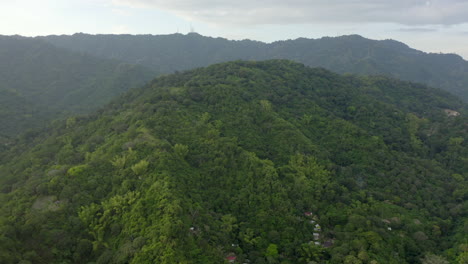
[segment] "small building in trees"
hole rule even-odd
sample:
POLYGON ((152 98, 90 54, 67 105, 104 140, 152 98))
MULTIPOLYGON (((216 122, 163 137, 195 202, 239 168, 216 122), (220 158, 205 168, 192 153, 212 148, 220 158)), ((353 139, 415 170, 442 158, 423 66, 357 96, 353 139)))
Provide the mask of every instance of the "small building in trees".
POLYGON ((231 253, 226 256, 226 260, 230 263, 234 263, 235 262, 237 258, 235 254, 233 253, 231 253))
POLYGON ((454 110, 448 109, 444 109, 444 111, 447 115, 449 117, 455 117, 460 115, 460 113, 454 110))
POLYGON ((311 212, 306 212, 305 211, 304 216, 308 217, 312 217, 313 215, 313 213, 311 212))
POLYGON ((318 233, 313 233, 314 240, 319 240, 320 236, 320 234, 318 233))

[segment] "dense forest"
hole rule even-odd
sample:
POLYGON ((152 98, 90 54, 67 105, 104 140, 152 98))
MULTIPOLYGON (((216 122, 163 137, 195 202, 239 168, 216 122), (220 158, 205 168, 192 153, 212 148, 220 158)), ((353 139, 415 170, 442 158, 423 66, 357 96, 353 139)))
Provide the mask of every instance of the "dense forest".
POLYGON ((339 73, 378 74, 388 75, 400 79, 421 82, 437 88, 446 89, 466 101, 468 100, 468 63, 456 55, 444 54, 428 54, 412 49, 401 43, 392 40, 378 41, 366 39, 356 35, 335 38, 309 39, 301 39, 275 42, 270 44, 248 40, 240 41, 230 41, 225 39, 205 37, 195 33, 185 35, 179 34, 154 36, 150 35, 97 35, 77 34, 70 36, 51 36, 32 38, 17 36, 0 36, 0 119, 2 123, 0 127, 0 144, 10 144, 14 136, 42 127, 53 120, 66 118, 73 115, 90 113, 131 88, 142 85, 155 76, 236 59, 259 60, 284 58, 300 62, 313 67, 323 67, 339 73))
POLYGON ((379 41, 367 39, 357 35, 312 39, 300 38, 295 40, 279 41, 269 44, 256 41, 245 40, 241 41, 231 41, 221 38, 205 37, 195 33, 184 35, 180 34, 164 35, 95 35, 81 34, 43 37, 41 38, 57 46, 105 58, 115 59, 134 64, 141 64, 159 73, 169 73, 217 63, 240 59, 247 60, 286 59, 297 61, 313 67, 322 67, 340 73, 349 73, 371 75, 384 75, 408 81, 421 82, 433 87, 441 88, 461 97, 468 103, 468 63, 459 56, 454 54, 446 54, 426 53, 413 49, 402 43, 392 40, 385 40, 379 41))
POLYGON ((10 145, 3 145, 0 154, 0 259, 3 263, 226 263, 366 263, 468 263, 468 178, 467 105, 452 94, 426 86, 379 76, 367 77, 336 74, 323 69, 314 69, 292 61, 272 60, 263 62, 235 61, 160 77, 141 88, 133 89, 95 113, 55 122, 41 132, 25 134, 10 145))
POLYGON ((116 96, 132 87, 140 86, 150 80, 154 73, 141 66, 137 66, 113 60, 103 59, 88 55, 82 54, 56 47, 42 40, 15 36, 0 36, 0 122, 0 141, 5 138, 22 133, 28 130, 41 127, 52 120, 65 117, 71 114, 88 113, 107 103, 116 96))

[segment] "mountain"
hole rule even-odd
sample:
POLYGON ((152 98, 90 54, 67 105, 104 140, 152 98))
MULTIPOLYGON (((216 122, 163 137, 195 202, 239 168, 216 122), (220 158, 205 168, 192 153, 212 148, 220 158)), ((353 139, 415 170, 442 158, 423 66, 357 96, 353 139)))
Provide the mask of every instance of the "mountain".
POLYGON ((230 62, 161 77, 141 88, 131 90, 96 113, 59 122, 34 137, 22 137, 0 154, 0 257, 3 263, 228 263, 373 263, 455 263, 468 257, 466 238, 467 214, 467 105, 445 92, 422 85, 381 77, 342 76, 323 69, 314 69, 291 61, 273 60, 262 62, 230 62))
POLYGON ((153 75, 142 66, 136 66, 112 60, 97 58, 56 47, 42 40, 15 36, 0 36, 0 116, 2 124, 0 131, 0 135, 12 136, 32 128, 40 127, 50 120, 66 116, 70 114, 87 113, 103 105, 116 96, 132 87, 140 86, 153 75))
POLYGON ((456 55, 428 54, 412 49, 401 43, 389 40, 381 41, 369 40, 356 35, 335 38, 303 39, 276 42, 269 44, 253 41, 229 41, 225 39, 204 37, 195 33, 186 35, 178 34, 162 36, 142 35, 138 36, 126 35, 96 35, 76 34, 72 36, 52 36, 33 38, 14 36, 0 36, 0 91, 1 95, 0 116, 2 123, 0 130, 0 145, 11 142, 11 137, 42 126, 57 118, 65 118, 74 114, 88 113, 104 105, 113 98, 129 89, 143 84, 154 76, 237 59, 254 60, 263 60, 273 58, 283 58, 298 61, 310 66, 327 68, 339 73, 380 74, 423 83, 450 91, 464 100, 468 100, 468 63, 456 55))
POLYGON ((443 89, 461 97, 468 103, 468 62, 457 55, 451 54, 444 54, 426 53, 413 49, 402 43, 392 40, 385 40, 379 41, 367 39, 357 35, 352 35, 332 38, 310 39, 300 38, 295 40, 279 41, 268 44, 256 41, 245 40, 241 41, 231 41, 221 38, 204 37, 196 33, 152 36, 154 35, 90 35, 81 33, 70 36, 49 36, 41 38, 57 46, 106 58, 116 59, 134 64, 140 64, 150 68, 159 73, 169 73, 238 59, 249 60, 285 59, 297 61, 313 67, 322 67, 340 73, 351 73, 367 75, 384 75, 404 80, 424 83, 430 86, 443 89))

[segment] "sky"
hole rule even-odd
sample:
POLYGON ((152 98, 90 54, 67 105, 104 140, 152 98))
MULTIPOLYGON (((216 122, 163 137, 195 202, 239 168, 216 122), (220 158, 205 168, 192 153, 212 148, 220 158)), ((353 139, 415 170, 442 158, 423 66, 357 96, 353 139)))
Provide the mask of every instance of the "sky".
POLYGON ((428 52, 456 53, 468 60, 468 0, 290 0, 286 1, 274 0, 244 0, 230 1, 208 0, 73 0, 0 0, 0 34, 29 36, 71 34, 79 32, 94 34, 157 34, 187 33, 193 30, 201 35, 231 39, 249 39, 270 42, 278 40, 295 39, 300 37, 313 38, 358 34, 371 39, 393 39, 403 42, 416 49, 428 52))

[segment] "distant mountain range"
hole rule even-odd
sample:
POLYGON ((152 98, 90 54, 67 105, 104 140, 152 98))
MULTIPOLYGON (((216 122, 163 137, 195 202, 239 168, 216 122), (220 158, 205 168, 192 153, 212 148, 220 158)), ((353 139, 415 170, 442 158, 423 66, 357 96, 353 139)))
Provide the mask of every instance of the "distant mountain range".
POLYGON ((300 39, 276 42, 269 44, 251 40, 233 41, 221 38, 205 37, 195 33, 185 35, 179 34, 154 36, 150 35, 96 35, 80 34, 29 38, 17 36, 0 36, 0 91, 1 95, 0 116, 2 123, 0 130, 0 141, 32 128, 38 128, 57 118, 62 118, 75 114, 88 113, 106 104, 112 99, 133 87, 139 86, 160 75, 232 60, 252 60, 287 59, 296 61, 312 67, 322 67, 340 73, 355 73, 363 75, 385 75, 396 78, 422 83, 451 92, 466 102, 468 98, 468 63, 458 56, 450 54, 429 54, 409 48, 404 44, 390 40, 379 41, 371 40, 355 35, 332 38, 310 39, 300 39))
POLYGON ((295 40, 279 41, 268 44, 262 42, 246 40, 240 41, 232 41, 221 38, 204 37, 196 33, 192 33, 185 35, 180 34, 164 35, 99 35, 77 34, 70 36, 48 36, 43 39, 57 46, 94 55, 103 58, 114 59, 133 64, 143 65, 151 69, 156 73, 170 73, 176 71, 185 70, 221 62, 236 60, 251 60, 288 59, 313 67, 322 67, 340 73, 351 73, 369 75, 384 75, 404 80, 424 83, 430 86, 447 90, 468 102, 468 62, 457 55, 427 53, 413 49, 402 43, 392 40, 386 40, 380 41, 367 39, 357 35, 353 35, 338 37, 326 37, 319 39, 312 39, 300 38, 295 40))

